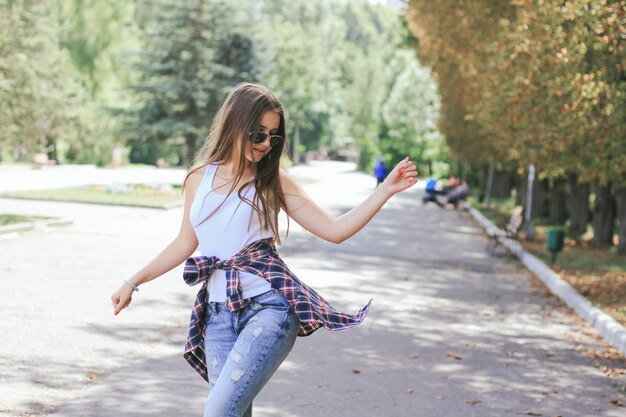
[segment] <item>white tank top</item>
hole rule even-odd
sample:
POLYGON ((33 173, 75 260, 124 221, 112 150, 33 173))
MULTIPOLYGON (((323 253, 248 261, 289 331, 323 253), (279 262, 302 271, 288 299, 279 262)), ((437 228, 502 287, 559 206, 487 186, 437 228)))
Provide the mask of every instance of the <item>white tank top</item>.
MULTIPOLYGON (((227 197, 223 194, 219 194, 213 190, 213 182, 217 166, 213 164, 206 167, 205 172, 196 192, 190 210, 190 221, 195 230, 201 255, 209 257, 216 256, 223 261, 229 259, 250 243, 261 239, 274 237, 271 231, 262 229, 256 212, 251 217, 252 207, 240 199, 237 190, 227 197), (221 208, 207 220, 202 222, 210 214, 223 202, 221 208)), ((270 290, 271 286, 265 279, 246 272, 240 272, 240 281, 243 298, 250 298, 270 290)), ((222 302, 226 301, 226 271, 217 269, 211 275, 209 285, 209 301, 222 302)), ((256 191, 252 183, 242 194, 252 202, 256 191)), ((223 187, 220 191, 224 192, 227 187, 223 187)))

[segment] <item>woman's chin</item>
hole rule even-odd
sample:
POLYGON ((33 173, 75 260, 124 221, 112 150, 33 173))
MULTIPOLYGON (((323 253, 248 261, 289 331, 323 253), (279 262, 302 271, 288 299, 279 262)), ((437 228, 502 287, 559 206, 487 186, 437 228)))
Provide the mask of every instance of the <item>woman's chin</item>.
POLYGON ((258 163, 262 158, 263 160, 262 156, 261 158, 254 156, 246 156, 246 161, 249 163, 253 164, 258 163))
POLYGON ((268 154, 268 152, 258 152, 254 151, 253 153, 253 157, 256 163, 257 162, 258 162, 265 158, 268 154))

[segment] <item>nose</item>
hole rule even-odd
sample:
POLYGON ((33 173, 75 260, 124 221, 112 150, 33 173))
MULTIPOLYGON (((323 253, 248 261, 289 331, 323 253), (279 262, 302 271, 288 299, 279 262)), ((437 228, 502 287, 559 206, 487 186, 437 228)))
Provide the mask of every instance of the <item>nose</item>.
POLYGON ((267 134, 266 139, 259 143, 267 147, 271 147, 271 143, 270 136, 271 135, 267 134))

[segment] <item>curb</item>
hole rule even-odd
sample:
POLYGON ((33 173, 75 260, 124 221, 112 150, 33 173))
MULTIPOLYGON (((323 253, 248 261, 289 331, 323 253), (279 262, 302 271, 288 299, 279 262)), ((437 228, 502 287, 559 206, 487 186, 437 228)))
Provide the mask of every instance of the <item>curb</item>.
MULTIPOLYGON (((610 316, 596 307, 578 292, 558 274, 538 258, 526 252, 520 244, 508 238, 498 238, 499 242, 504 246, 514 255, 549 288, 551 292, 560 298, 582 318, 596 328, 607 341, 626 356, 626 328, 610 316)), ((468 210, 474 219, 487 231, 498 229, 475 208, 468 205, 468 210)))
POLYGON ((126 203, 100 202, 59 199, 46 199, 22 196, 14 196, 4 193, 0 194, 0 198, 35 201, 69 203, 83 204, 127 207, 144 208, 160 210, 168 210, 184 206, 184 201, 181 201, 166 203, 161 206, 157 206, 144 204, 126 203))
POLYGON ((55 218, 49 220, 34 222, 30 222, 18 223, 10 225, 4 226, 0 226, 0 235, 30 231, 36 229, 42 229, 50 227, 57 227, 68 226, 73 224, 73 220, 66 218, 55 218))

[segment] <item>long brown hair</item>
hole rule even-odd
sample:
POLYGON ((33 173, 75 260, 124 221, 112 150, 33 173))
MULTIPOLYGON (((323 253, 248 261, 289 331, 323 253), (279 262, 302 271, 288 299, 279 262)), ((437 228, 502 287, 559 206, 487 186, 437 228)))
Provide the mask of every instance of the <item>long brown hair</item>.
MULTIPOLYGON (((278 213, 281 208, 285 209, 285 201, 279 178, 280 160, 287 142, 284 111, 280 102, 270 90, 261 85, 245 82, 237 85, 229 94, 219 109, 212 122, 210 132, 198 154, 183 183, 183 191, 191 173, 211 164, 230 162, 237 140, 241 149, 235 177, 225 199, 235 191, 235 186, 242 179, 247 162, 245 155, 246 143, 249 139, 250 132, 255 132, 259 130, 262 117, 268 111, 274 111, 280 116, 280 122, 277 134, 284 138, 283 143, 272 147, 271 151, 253 166, 253 178, 242 185, 238 191, 240 199, 251 206, 258 216, 261 226, 265 230, 271 230, 278 244, 280 241, 278 226, 278 213), (252 182, 257 190, 251 202, 245 195, 245 191, 252 182)), ((205 221, 218 211, 223 202, 201 222, 205 221)))

